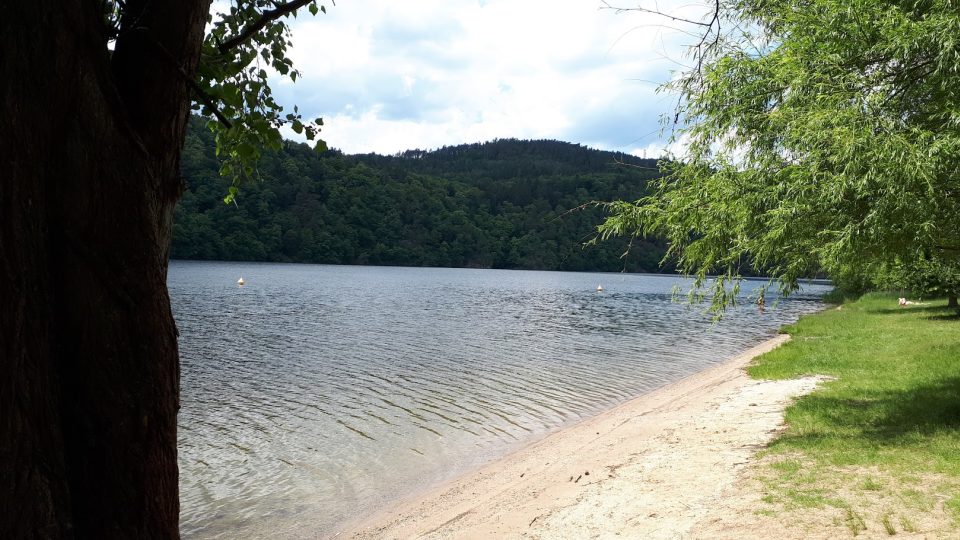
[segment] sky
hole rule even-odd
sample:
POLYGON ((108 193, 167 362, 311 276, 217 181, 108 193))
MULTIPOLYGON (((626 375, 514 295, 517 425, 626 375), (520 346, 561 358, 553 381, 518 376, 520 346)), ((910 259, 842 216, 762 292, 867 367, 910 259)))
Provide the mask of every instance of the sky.
MULTIPOLYGON (((684 67, 686 45, 692 43, 691 28, 663 17, 633 11, 619 14, 603 7, 601 0, 338 0, 335 6, 326 0, 327 13, 311 17, 305 10, 292 24, 294 45, 289 54, 302 76, 295 82, 278 78, 272 82, 275 97, 289 110, 295 103, 306 118, 324 117, 322 136, 329 146, 350 153, 373 152, 391 154, 408 149, 425 149, 504 138, 554 139, 647 157, 659 157, 668 145, 670 133, 661 130, 661 116, 674 110, 677 96, 657 92, 657 87, 684 67)), ((610 3, 622 7, 643 6, 695 18, 708 11, 698 0, 627 0, 624 4, 610 3)), ((288 138, 298 139, 292 131, 284 132, 288 138)))

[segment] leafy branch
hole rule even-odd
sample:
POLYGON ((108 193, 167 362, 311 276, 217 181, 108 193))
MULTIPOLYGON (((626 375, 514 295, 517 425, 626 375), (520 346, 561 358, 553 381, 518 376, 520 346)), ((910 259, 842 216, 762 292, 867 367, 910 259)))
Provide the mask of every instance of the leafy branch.
MULTIPOLYGON (((218 48, 221 53, 226 53, 232 49, 246 42, 255 34, 272 22, 292 14, 297 10, 309 4, 312 9, 312 14, 316 15, 316 0, 296 0, 283 4, 277 5, 274 9, 265 11, 261 15, 258 19, 248 25, 236 36, 227 40, 219 45, 218 48)), ((326 8, 320 5, 319 10, 326 13, 326 8)))
POLYGON ((253 0, 233 3, 227 12, 216 15, 203 43, 197 81, 191 85, 198 97, 193 107, 206 117, 214 116, 218 121, 208 123, 208 127, 215 135, 221 175, 232 180, 224 201, 233 202, 244 180, 258 176, 257 165, 263 150, 278 150, 284 141, 279 129, 286 126, 315 144, 316 151, 326 151, 326 145, 319 137, 323 122, 322 118, 304 119, 296 105, 290 113, 274 99, 269 82, 271 72, 286 77, 295 82, 300 75, 287 54, 292 38, 288 20, 305 7, 313 15, 327 10, 315 0, 292 0, 283 4, 270 0, 253 0))

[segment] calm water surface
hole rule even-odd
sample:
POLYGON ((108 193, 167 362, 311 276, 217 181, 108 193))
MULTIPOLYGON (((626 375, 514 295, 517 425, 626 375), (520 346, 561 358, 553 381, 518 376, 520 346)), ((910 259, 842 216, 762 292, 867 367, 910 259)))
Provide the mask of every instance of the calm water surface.
POLYGON ((169 289, 181 336, 182 384, 179 441, 181 477, 181 531, 188 538, 311 537, 331 535, 388 503, 508 453, 548 433, 723 360, 771 336, 782 325, 822 306, 818 298, 827 288, 814 285, 760 315, 754 306, 742 306, 715 325, 698 309, 671 302, 671 289, 684 281, 674 277, 641 275, 237 263, 175 262, 170 264, 169 289), (238 289, 235 282, 242 274, 247 286, 238 289))

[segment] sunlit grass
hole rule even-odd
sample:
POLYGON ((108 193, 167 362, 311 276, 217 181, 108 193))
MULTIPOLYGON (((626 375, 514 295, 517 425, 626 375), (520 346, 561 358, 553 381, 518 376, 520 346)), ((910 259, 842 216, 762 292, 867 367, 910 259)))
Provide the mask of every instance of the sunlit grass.
POLYGON ((960 524, 960 317, 942 301, 900 309, 894 296, 873 294, 831 310, 805 317, 784 329, 793 337, 789 343, 757 359, 748 371, 754 378, 781 379, 817 374, 834 377, 814 393, 799 399, 786 411, 787 430, 773 442, 765 454, 772 465, 764 476, 767 503, 775 501, 782 509, 820 507, 844 508, 839 520, 855 536, 868 526, 890 534, 915 528, 915 514, 941 512, 960 524))

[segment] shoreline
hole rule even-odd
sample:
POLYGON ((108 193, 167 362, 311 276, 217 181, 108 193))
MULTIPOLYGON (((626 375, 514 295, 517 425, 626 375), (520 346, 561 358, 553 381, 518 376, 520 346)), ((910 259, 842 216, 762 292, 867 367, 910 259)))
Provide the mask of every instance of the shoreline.
POLYGON ((556 432, 473 471, 400 501, 380 512, 349 524, 336 538, 410 538, 606 536, 624 535, 651 538, 675 538, 693 529, 737 479, 739 470, 782 428, 783 410, 795 396, 812 391, 820 380, 815 377, 786 381, 758 381, 749 378, 743 369, 752 359, 790 340, 789 335, 778 335, 736 356, 556 432))

